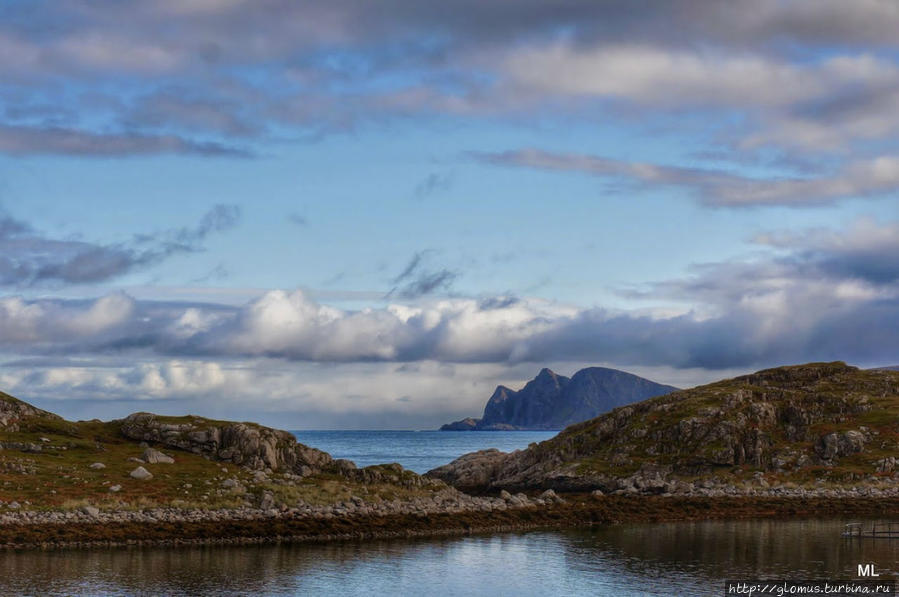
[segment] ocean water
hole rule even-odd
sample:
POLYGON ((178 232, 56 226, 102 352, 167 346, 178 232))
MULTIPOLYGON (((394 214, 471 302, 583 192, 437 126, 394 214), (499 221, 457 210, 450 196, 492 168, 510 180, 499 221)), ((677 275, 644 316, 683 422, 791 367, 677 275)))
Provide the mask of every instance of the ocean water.
POLYGON ((605 526, 586 530, 511 533, 450 538, 275 546, 158 548, 14 552, 0 553, 0 595, 244 595, 437 596, 632 596, 645 595, 681 596, 722 595, 725 579, 847 580, 856 578, 858 563, 872 563, 881 575, 896 574, 899 557, 899 541, 840 538, 843 520, 748 520, 605 526))
POLYGON ((333 457, 351 460, 361 467, 370 465, 396 462, 419 474, 450 462, 463 454, 489 448, 496 448, 505 452, 526 448, 530 443, 543 441, 555 436, 557 432, 534 431, 498 431, 482 432, 460 431, 293 431, 301 443, 330 453, 333 457))

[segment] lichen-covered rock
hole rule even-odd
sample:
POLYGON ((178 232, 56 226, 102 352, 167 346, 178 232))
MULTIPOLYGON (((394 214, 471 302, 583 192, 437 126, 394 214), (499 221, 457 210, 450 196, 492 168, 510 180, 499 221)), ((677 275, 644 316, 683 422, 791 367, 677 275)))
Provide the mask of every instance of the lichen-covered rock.
POLYGON ((326 453, 298 443, 293 435, 288 432, 249 423, 235 423, 210 420, 199 417, 182 417, 176 418, 162 417, 149 413, 134 413, 121 422, 121 433, 130 439, 147 441, 203 455, 215 460, 229 462, 258 470, 286 471, 305 476, 319 471, 332 464, 332 458, 326 453))

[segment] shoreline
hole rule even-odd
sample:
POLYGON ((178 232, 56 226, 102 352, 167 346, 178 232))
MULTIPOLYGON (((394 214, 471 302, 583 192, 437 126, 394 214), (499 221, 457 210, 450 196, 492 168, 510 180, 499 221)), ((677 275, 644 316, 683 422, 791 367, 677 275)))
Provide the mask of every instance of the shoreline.
POLYGON ((567 494, 562 502, 538 506, 531 505, 501 510, 317 517, 291 514, 253 518, 196 521, 9 523, 0 525, 0 550, 82 549, 137 546, 245 545, 282 543, 305 543, 456 536, 547 529, 580 528, 607 524, 672 522, 761 518, 830 518, 843 517, 866 518, 889 516, 899 510, 899 498, 863 498, 783 497, 773 498, 739 497, 615 496, 595 497, 588 494, 567 494))

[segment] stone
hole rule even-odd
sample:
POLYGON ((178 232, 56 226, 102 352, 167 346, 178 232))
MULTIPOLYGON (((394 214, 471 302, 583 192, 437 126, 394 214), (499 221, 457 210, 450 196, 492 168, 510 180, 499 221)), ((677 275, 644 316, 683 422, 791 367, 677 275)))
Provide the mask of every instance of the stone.
POLYGON ((274 495, 270 492, 264 492, 260 498, 259 509, 266 510, 270 510, 275 506, 275 502, 274 495))
POLYGON ((86 505, 81 507, 80 511, 85 514, 94 518, 96 518, 100 515, 100 509, 94 506, 86 505))
POLYGON ((107 468, 105 464, 100 462, 96 462, 89 465, 90 470, 91 469, 98 470, 107 468))
POLYGON ((113 485, 109 487, 109 492, 115 493, 120 491, 121 489, 121 485, 113 485))
POLYGON ((497 476, 508 454, 495 449, 487 449, 463 455, 446 465, 434 469, 426 473, 427 477, 439 479, 458 488, 480 488, 488 486, 491 479, 497 476))
POLYGON ((866 441, 866 437, 862 432, 854 430, 851 430, 840 433, 834 432, 821 436, 818 442, 815 446, 816 453, 823 459, 828 460, 853 454, 862 451, 866 441))
POLYGON ((11 502, 10 502, 7 507, 10 509, 18 509, 21 507, 19 503, 15 501, 11 502))
POLYGON ((160 451, 153 448, 147 448, 142 455, 142 460, 148 463, 153 464, 160 463, 171 464, 175 462, 174 458, 160 451))
POLYGON ((240 486, 239 482, 236 479, 231 478, 224 480, 221 484, 222 488, 229 489, 234 489, 240 486))
POLYGON ((147 480, 152 478, 153 474, 143 467, 139 466, 130 473, 130 477, 140 480, 147 480))

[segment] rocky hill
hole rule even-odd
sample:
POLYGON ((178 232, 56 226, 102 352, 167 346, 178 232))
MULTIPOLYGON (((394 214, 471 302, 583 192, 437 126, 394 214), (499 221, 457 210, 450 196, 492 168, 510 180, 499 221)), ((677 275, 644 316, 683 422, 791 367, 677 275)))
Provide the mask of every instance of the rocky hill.
POLYGON ((895 482, 899 463, 899 371, 863 371, 839 361, 777 368, 677 392, 616 409, 597 418, 568 427, 556 437, 512 454, 490 451, 468 454, 427 474, 466 489, 518 489, 597 490, 602 492, 691 493, 699 488, 747 492, 772 486, 822 487, 889 484, 895 482))
POLYGON ((81 508, 93 513, 151 507, 176 508, 192 511, 244 508, 285 511, 302 507, 340 503, 354 496, 376 501, 424 497, 449 489, 442 483, 416 474, 395 464, 358 468, 350 461, 333 459, 329 454, 297 442, 291 433, 252 423, 220 421, 197 416, 164 416, 139 412, 120 420, 72 422, 0 392, 0 524, 5 516, 40 511, 69 511, 81 508))
POLYGON ((580 370, 570 378, 558 375, 546 367, 518 392, 503 386, 498 386, 486 404, 482 419, 468 418, 441 426, 441 430, 556 430, 594 417, 617 407, 671 392, 678 388, 659 384, 626 372, 600 367, 591 367, 580 370))

